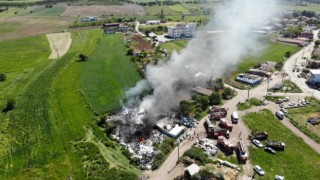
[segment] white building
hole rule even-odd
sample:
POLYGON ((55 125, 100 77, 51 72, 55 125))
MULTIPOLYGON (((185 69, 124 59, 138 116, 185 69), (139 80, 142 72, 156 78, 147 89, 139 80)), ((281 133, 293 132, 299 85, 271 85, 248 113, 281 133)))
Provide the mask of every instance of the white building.
POLYGON ((193 164, 189 166, 186 168, 185 169, 185 173, 187 173, 191 176, 192 176, 197 173, 199 172, 200 168, 199 166, 193 163, 193 164))
POLYGON ((182 24, 178 24, 175 26, 168 26, 168 37, 175 38, 187 37, 191 37, 195 36, 196 32, 196 23, 189 23, 186 25, 182 24))
POLYGON ((148 22, 147 20, 145 24, 148 25, 157 25, 161 23, 161 21, 159 20, 149 20, 148 22))
POLYGON ((320 83, 320 69, 315 69, 317 70, 310 70, 310 72, 311 76, 309 77, 308 82, 312 84, 319 83, 320 83))

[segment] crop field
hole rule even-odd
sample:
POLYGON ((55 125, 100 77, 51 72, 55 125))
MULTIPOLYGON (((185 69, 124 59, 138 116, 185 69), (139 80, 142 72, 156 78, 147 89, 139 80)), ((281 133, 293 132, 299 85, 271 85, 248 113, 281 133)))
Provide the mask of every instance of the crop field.
POLYGON ((111 15, 142 15, 146 14, 142 6, 137 5, 133 4, 124 4, 126 5, 110 6, 102 6, 98 5, 86 6, 68 6, 65 11, 60 15, 62 16, 66 16, 75 17, 79 16, 83 17, 88 16, 92 16, 111 15))
POLYGON ((289 120, 290 118, 290 122, 311 138, 315 140, 316 142, 320 143, 320 125, 313 125, 307 122, 306 122, 309 117, 320 117, 320 101, 313 98, 311 98, 310 101, 310 105, 307 107, 298 108, 288 109, 289 114, 288 115, 289 120))
POLYGON ((179 5, 169 6, 162 5, 160 6, 145 6, 144 8, 146 12, 146 15, 156 16, 160 15, 162 9, 164 14, 165 15, 167 16, 172 15, 179 15, 182 13, 179 11, 188 12, 188 10, 179 5))
POLYGON ((275 155, 266 152, 262 149, 254 147, 253 146, 249 147, 250 158, 253 165, 259 164, 265 171, 265 176, 261 177, 256 176, 256 179, 273 179, 275 175, 284 175, 286 179, 297 179, 298 176, 306 180, 318 179, 320 176, 319 165, 320 167, 320 155, 318 154, 301 139, 294 134, 277 120, 271 111, 267 110, 262 110, 262 111, 245 115, 243 119, 250 129, 260 132, 263 131, 267 131, 269 135, 268 139, 273 140, 278 140, 283 142, 287 145, 285 151, 281 152, 278 151, 275 155))
POLYGON ((50 54, 50 50, 48 41, 45 36, 37 36, 35 37, 31 37, 15 40, 1 41, 0 46, 0 72, 5 73, 7 77, 6 81, 0 83, 0 99, 3 99, 5 97, 14 97, 25 88, 27 83, 37 76, 43 71, 44 67, 46 67, 51 61, 47 59, 50 54))
POLYGON ((126 55, 127 49, 124 43, 123 37, 119 34, 113 35, 106 35, 102 36, 97 47, 89 57, 87 62, 85 63, 82 75, 82 84, 84 95, 87 99, 88 103, 92 109, 100 114, 119 108, 120 104, 119 100, 123 97, 123 94, 125 90, 135 85, 135 84, 140 78, 135 66, 126 55))
POLYGON ((310 11, 314 11, 319 13, 320 11, 320 6, 319 4, 309 3, 307 4, 305 5, 307 6, 303 6, 289 5, 282 5, 281 8, 286 10, 295 11, 293 10, 300 11, 304 11, 302 10, 310 11))
POLYGON ((24 37, 41 34, 48 33, 60 32, 65 29, 74 22, 74 18, 64 17, 39 17, 19 16, 15 16, 5 21, 7 22, 0 22, 0 41, 3 40, 10 39, 14 39, 24 37), (3 23, 3 26, 1 26, 2 23, 3 23))
MULTIPOLYGON (((29 41, 41 42, 45 49, 42 54, 49 63, 43 65, 41 74, 29 82, 25 82, 26 90, 21 90, 16 98, 16 108, 12 111, 2 115, 1 119, 1 132, 0 179, 65 179, 69 178, 80 179, 88 178, 95 179, 103 177, 125 179, 132 179, 140 172, 129 164, 128 160, 122 154, 117 144, 108 139, 103 132, 96 124, 96 120, 89 108, 87 107, 86 102, 81 93, 81 73, 85 62, 77 62, 79 52, 80 53, 90 54, 97 45, 98 40, 102 34, 102 30, 93 30, 89 31, 81 31, 73 33, 73 43, 67 54, 59 59, 54 61, 48 60, 49 50, 48 42, 44 36, 36 37, 29 41)), ((22 44, 21 40, 14 40, 18 43, 22 44)), ((12 69, 12 71, 19 71, 19 69, 12 69)), ((32 49, 36 47, 27 46, 32 49)), ((32 61, 27 64, 32 64, 32 61)))
POLYGON ((226 78, 226 82, 238 88, 243 89, 245 85, 242 83, 237 82, 234 80, 237 75, 237 74, 246 72, 248 70, 253 66, 259 63, 267 61, 280 62, 282 62, 286 51, 291 51, 292 54, 296 52, 300 49, 299 47, 285 44, 275 43, 269 43, 268 45, 263 51, 256 55, 251 57, 246 58, 239 63, 237 67, 237 70, 232 73, 231 74, 231 75, 226 78))
POLYGON ((35 16, 39 16, 43 17, 50 16, 58 16, 64 12, 66 8, 66 6, 54 6, 51 8, 46 8, 43 6, 36 8, 29 8, 27 14, 24 15, 35 16))
POLYGON ((187 46, 188 41, 184 40, 173 40, 175 41, 171 41, 164 43, 163 43, 159 46, 165 49, 170 53, 172 53, 174 51, 180 52, 181 50, 187 46))

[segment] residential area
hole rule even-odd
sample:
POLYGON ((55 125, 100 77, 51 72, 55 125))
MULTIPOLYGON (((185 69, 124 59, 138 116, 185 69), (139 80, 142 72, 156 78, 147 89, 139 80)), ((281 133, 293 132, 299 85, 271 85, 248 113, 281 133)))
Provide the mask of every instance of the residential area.
POLYGON ((56 1, 0 2, 0 109, 0 133, 0 179, 78 179, 203 180, 224 179, 228 180, 299 179, 317 179, 320 175, 320 6, 312 1, 253 2, 248 0, 162 1, 147 0, 119 1, 56 1))

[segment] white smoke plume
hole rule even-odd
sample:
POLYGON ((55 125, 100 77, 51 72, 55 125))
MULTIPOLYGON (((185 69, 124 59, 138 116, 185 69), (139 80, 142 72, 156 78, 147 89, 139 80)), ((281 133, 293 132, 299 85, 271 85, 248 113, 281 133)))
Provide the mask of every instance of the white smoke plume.
MULTIPOLYGON (((266 1, 258 0, 233 0, 227 2, 222 8, 216 9, 211 22, 202 30, 214 30, 224 31, 224 33, 220 33, 213 36, 198 36, 192 39, 181 53, 173 53, 169 61, 161 63, 157 65, 148 65, 146 72, 146 79, 151 87, 154 89, 153 93, 142 100, 140 107, 148 111, 148 114, 154 117, 160 114, 165 114, 170 110, 179 108, 179 100, 190 98, 190 91, 194 85, 200 85, 204 83, 200 80, 195 78, 195 74, 200 72, 215 77, 221 77, 234 69, 239 61, 250 53, 261 50, 264 46, 257 35, 253 32, 267 23, 274 16, 277 11, 277 7, 275 1, 271 0, 266 1), (207 45, 212 43, 212 48, 207 45)), ((133 94, 130 90, 126 95, 133 95, 138 93, 141 86, 147 84, 143 81, 138 83, 133 94)), ((148 121, 155 121, 153 118, 147 117, 148 121)))

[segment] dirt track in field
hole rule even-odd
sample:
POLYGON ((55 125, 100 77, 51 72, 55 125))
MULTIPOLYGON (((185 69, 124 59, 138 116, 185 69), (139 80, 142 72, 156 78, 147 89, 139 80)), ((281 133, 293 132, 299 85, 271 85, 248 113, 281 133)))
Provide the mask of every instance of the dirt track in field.
POLYGON ((111 15, 145 15, 145 12, 142 6, 137 5, 133 4, 124 4, 126 5, 118 6, 103 6, 99 5, 83 6, 68 6, 67 8, 61 16, 68 16, 72 17, 81 16, 92 16, 111 15))
POLYGON ((50 45, 51 50, 51 54, 49 57, 49 59, 56 59, 64 55, 68 50, 72 42, 71 33, 67 32, 63 33, 46 34, 50 45))

